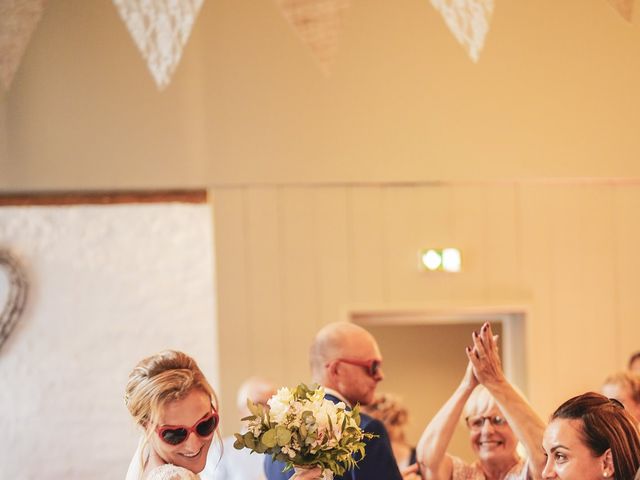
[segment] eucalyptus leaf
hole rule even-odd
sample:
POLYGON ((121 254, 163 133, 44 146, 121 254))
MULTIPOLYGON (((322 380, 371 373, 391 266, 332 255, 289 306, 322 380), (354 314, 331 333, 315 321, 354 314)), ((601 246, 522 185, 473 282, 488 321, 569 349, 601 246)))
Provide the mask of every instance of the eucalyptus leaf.
POLYGON ((282 426, 278 426, 275 428, 276 436, 276 441, 279 446, 284 446, 288 445, 291 439, 292 435, 290 431, 286 427, 282 426))
POLYGON ((272 428, 264 433, 261 437, 260 439, 263 444, 268 448, 271 448, 276 446, 277 442, 276 432, 276 428, 272 428))

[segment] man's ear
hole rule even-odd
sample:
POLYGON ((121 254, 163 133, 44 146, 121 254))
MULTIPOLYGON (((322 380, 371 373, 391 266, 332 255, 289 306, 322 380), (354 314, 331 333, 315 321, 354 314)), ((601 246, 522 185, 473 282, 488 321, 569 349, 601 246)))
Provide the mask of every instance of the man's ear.
POLYGON ((327 369, 329 377, 331 378, 335 378, 338 374, 338 370, 340 362, 336 361, 330 361, 328 365, 327 369))
POLYGON ((611 449, 607 449, 602 456, 602 470, 604 478, 613 478, 615 473, 615 469, 611 449))

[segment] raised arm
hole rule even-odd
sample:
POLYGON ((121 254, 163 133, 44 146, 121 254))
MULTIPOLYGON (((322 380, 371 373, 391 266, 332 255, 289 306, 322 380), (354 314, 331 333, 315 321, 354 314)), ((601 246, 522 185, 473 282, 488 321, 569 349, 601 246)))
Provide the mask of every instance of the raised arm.
POLYGON ((447 453, 447 449, 463 410, 465 403, 478 383, 473 373, 472 365, 470 363, 460 384, 449 399, 432 419, 424 431, 418 443, 417 450, 417 458, 424 480, 450 480, 452 476, 452 469, 453 463, 451 458, 447 453))
POLYGON ((467 349, 467 355, 473 367, 474 374, 478 381, 491 393, 510 426, 526 450, 528 456, 531 474, 533 479, 542 479, 541 473, 545 462, 543 450, 541 446, 545 424, 528 402, 509 382, 504 375, 498 353, 497 343, 489 324, 485 323, 478 334, 474 333, 473 337, 474 347, 467 349))

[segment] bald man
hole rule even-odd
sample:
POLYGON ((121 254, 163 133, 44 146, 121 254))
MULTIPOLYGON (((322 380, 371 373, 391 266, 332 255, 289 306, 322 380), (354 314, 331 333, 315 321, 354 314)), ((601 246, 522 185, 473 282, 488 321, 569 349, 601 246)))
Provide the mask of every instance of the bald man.
MULTIPOLYGON (((350 408, 356 404, 367 405, 373 401, 377 385, 384 377, 381 365, 382 359, 377 343, 371 334, 359 326, 348 323, 333 323, 324 327, 317 333, 310 350, 310 364, 313 381, 323 386, 326 392, 326 398, 335 403, 342 401, 350 408)), ((348 472, 342 477, 335 477, 335 480, 403 480, 392 451, 388 435, 382 422, 362 413, 360 427, 365 431, 375 434, 376 438, 366 441, 365 456, 356 469, 348 472)), ((265 460, 265 470, 268 480, 285 480, 293 476, 293 471, 282 473, 285 463, 273 462, 268 455, 265 460)))

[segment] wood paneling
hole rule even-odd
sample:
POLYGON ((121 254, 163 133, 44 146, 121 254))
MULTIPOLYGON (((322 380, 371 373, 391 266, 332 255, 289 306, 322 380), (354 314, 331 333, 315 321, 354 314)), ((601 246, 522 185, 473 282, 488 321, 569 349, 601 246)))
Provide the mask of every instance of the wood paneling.
MULTIPOLYGON (((220 383, 221 387, 220 396, 222 418, 227 411, 229 417, 236 418, 236 391, 242 381, 256 371, 257 362, 251 345, 246 336, 251 327, 248 312, 248 282, 251 275, 245 255, 246 243, 245 197, 243 189, 223 190, 216 190, 213 195, 214 209, 214 225, 216 253, 216 265, 217 305, 219 318, 224 318, 219 323, 220 383)), ((234 431, 239 426, 237 421, 224 423, 225 434, 234 431)))
POLYGON ((485 188, 486 214, 484 224, 481 228, 485 233, 485 247, 482 253, 485 265, 484 286, 485 299, 486 303, 521 303, 524 297, 522 287, 522 264, 520 234, 520 207, 517 189, 515 185, 509 185, 490 188, 485 188))
POLYGON ((372 298, 381 303, 388 299, 388 285, 386 235, 383 226, 383 206, 382 189, 378 187, 370 188, 350 188, 348 194, 348 217, 350 236, 349 248, 351 291, 351 302, 355 305, 370 302, 372 298))
MULTIPOLYGON (((452 235, 449 244, 460 248, 463 255, 464 264, 461 272, 448 275, 453 286, 450 293, 451 301, 478 304, 483 304, 488 291, 486 279, 488 267, 486 253, 491 249, 489 244, 491 233, 487 226, 487 188, 476 186, 456 186, 451 188, 452 192, 450 208, 446 210, 452 225, 452 235)), ((512 224, 508 227, 513 228, 512 224)))
POLYGON ((286 376, 283 380, 291 384, 309 380, 308 351, 310 343, 321 322, 319 284, 319 266, 322 259, 318 257, 318 242, 314 191, 306 188, 282 188, 281 193, 281 201, 282 219, 280 227, 282 231, 282 249, 280 255, 280 272, 272 272, 272 275, 282 275, 283 281, 282 301, 283 305, 283 315, 279 330, 285 340, 285 349, 281 352, 274 351, 274 355, 282 354, 286 363, 286 376))
POLYGON ((349 248, 348 199, 347 190, 343 188, 324 188, 315 190, 313 197, 315 204, 315 230, 317 266, 318 286, 319 318, 320 324, 324 324, 341 319, 344 315, 342 311, 350 302, 351 292, 349 248))
POLYGON ((640 191, 639 187, 624 186, 616 189, 614 193, 614 213, 616 237, 614 262, 617 280, 615 294, 617 318, 616 327, 617 336, 613 345, 616 364, 620 366, 625 365, 630 355, 640 349, 640 297, 638 293, 640 276, 640 191))
POLYGON ((411 187, 388 187, 383 190, 384 205, 383 210, 385 245, 386 272, 389 297, 387 302, 395 304, 424 303, 434 301, 451 294, 451 278, 446 275, 423 272, 418 269, 418 253, 423 248, 448 246, 452 239, 452 219, 450 213, 450 191, 448 187, 411 187))
POLYGON ((519 189, 520 216, 519 221, 519 239, 521 254, 522 270, 520 284, 524 294, 523 303, 530 308, 530 314, 527 319, 528 347, 529 394, 533 403, 545 418, 549 415, 558 402, 554 395, 557 391, 556 359, 557 337, 554 333, 556 293, 553 274, 554 258, 554 232, 550 213, 554 210, 557 199, 549 190, 533 186, 524 186, 519 189))
POLYGON ((245 218, 246 228, 245 257, 247 261, 247 270, 250 274, 247 279, 247 295, 248 327, 245 335, 251 348, 254 364, 261 366, 255 373, 268 372, 276 378, 283 378, 285 371, 285 357, 273 353, 285 351, 285 340, 279 328, 272 328, 273 325, 278 325, 282 318, 282 300, 283 296, 281 276, 277 274, 280 269, 281 235, 279 220, 279 195, 277 190, 257 188, 248 190, 246 196, 246 213, 245 218))
MULTIPOLYGON (((571 394, 598 388, 605 374, 623 367, 629 353, 640 348, 640 302, 636 293, 637 273, 640 268, 640 226, 636 220, 640 205, 640 187, 634 185, 514 183, 387 186, 221 188, 215 191, 218 273, 224 402, 231 400, 230 392, 248 373, 268 375, 278 382, 290 384, 308 379, 307 350, 314 333, 325 323, 343 319, 348 308, 462 306, 520 305, 527 308, 527 360, 530 398, 544 417, 571 394), (417 256, 421 247, 459 246, 463 255, 463 271, 458 274, 437 274, 418 271, 417 256)), ((405 378, 406 388, 410 390, 413 378, 405 378)))
POLYGON ((0 193, 0 206, 26 206, 95 205, 120 204, 159 203, 175 202, 182 203, 207 203, 207 190, 200 189, 198 190, 146 190, 117 191, 55 192, 21 193, 0 193))

